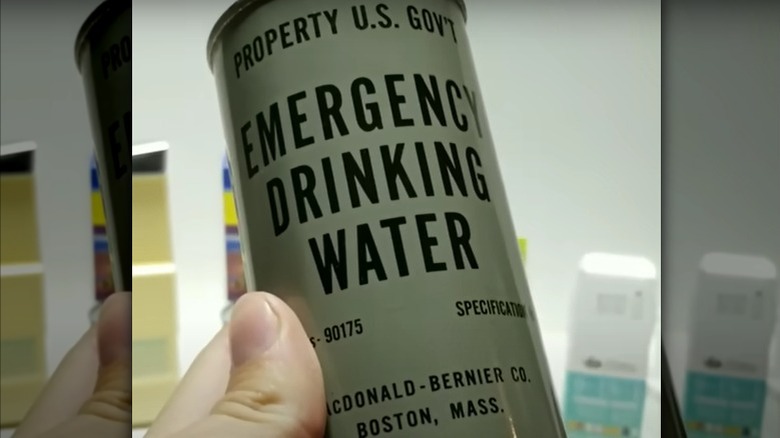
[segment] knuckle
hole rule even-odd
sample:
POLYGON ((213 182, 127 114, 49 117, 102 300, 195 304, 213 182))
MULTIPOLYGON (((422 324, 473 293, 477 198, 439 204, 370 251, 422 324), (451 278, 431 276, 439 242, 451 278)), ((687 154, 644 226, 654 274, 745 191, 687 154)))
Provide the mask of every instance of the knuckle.
POLYGON ((300 419, 297 411, 284 403, 280 392, 269 387, 264 390, 233 390, 226 394, 215 406, 212 411, 212 415, 223 416, 244 422, 263 426, 263 431, 268 431, 270 436, 288 438, 310 438, 315 436, 305 419, 300 419))
POLYGON ((95 392, 81 408, 80 413, 118 422, 131 422, 132 410, 132 403, 131 376, 127 364, 115 364, 115 365, 100 369, 95 392))
POLYGON ((131 395, 125 391, 104 390, 95 392, 91 398, 85 403, 80 412, 82 414, 95 416, 104 419, 117 422, 129 422, 131 419, 131 395))

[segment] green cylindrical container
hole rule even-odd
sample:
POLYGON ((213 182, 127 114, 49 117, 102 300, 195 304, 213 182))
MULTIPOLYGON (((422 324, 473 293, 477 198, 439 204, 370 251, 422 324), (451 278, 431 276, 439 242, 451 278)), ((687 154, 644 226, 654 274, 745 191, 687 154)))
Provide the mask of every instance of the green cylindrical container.
POLYGON ((238 212, 238 223, 248 289, 271 291, 290 304, 302 321, 323 367, 329 416, 328 437, 513 437, 556 438, 566 436, 559 414, 467 38, 463 2, 452 0, 423 0, 412 2, 355 2, 340 0, 250 0, 236 2, 218 21, 209 39, 208 59, 216 80, 238 212))

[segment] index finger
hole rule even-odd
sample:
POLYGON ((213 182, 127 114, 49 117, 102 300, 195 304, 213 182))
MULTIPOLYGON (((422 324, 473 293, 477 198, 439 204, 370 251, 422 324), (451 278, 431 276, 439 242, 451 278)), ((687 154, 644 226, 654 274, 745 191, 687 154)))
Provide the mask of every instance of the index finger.
POLYGON ((231 358, 228 332, 227 327, 223 327, 197 356, 165 405, 149 429, 146 436, 150 438, 159 437, 166 437, 184 429, 207 416, 213 407, 224 394, 228 384, 231 366, 231 358))
POLYGON ((96 382, 97 372, 99 365, 96 330, 94 326, 88 329, 63 358, 15 432, 14 437, 18 438, 35 437, 46 431, 51 429, 77 415, 81 405, 87 401, 91 395, 96 382))

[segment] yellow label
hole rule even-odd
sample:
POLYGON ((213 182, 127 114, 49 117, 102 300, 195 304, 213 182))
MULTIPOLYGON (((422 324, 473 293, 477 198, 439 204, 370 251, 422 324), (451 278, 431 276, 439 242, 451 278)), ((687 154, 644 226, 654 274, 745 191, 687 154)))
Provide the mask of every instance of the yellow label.
POLYGON ((93 226, 106 226, 106 221, 102 199, 101 193, 97 191, 93 191, 91 194, 91 200, 92 222, 93 226))
POLYGON ((524 238, 518 238, 518 243, 520 250, 521 254, 521 258, 524 264, 527 260, 527 240, 524 238))
POLYGON ((224 211, 225 225, 230 226, 237 226, 238 222, 233 191, 229 192, 224 192, 223 196, 224 204, 224 211))

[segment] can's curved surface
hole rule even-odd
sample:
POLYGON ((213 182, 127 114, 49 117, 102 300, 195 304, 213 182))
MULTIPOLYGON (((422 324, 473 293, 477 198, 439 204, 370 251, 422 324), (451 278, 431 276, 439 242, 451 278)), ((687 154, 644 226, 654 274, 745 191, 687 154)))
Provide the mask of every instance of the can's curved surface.
POLYGON ((326 384, 329 437, 565 437, 553 391, 465 30, 465 16, 460 3, 452 0, 420 0, 412 2, 351 2, 340 0, 288 0, 243 2, 217 24, 208 54, 217 86, 232 175, 248 290, 272 291, 290 304, 302 321, 321 362, 326 384))
POLYGON ((116 290, 131 291, 132 251, 130 206, 131 202, 131 131, 132 117, 131 34, 132 28, 130 0, 108 0, 97 7, 84 23, 78 34, 75 45, 76 62, 83 79, 95 148, 100 186, 103 199, 114 283, 116 290))

